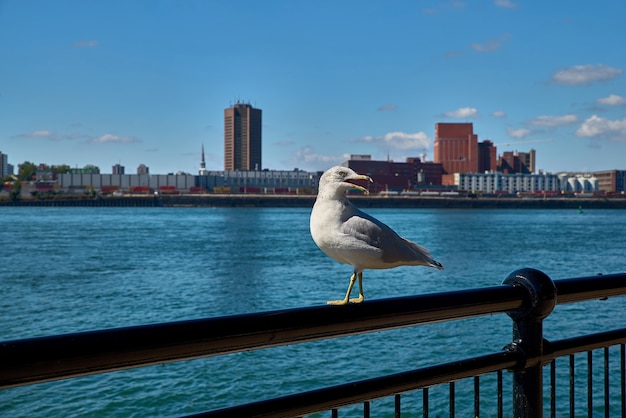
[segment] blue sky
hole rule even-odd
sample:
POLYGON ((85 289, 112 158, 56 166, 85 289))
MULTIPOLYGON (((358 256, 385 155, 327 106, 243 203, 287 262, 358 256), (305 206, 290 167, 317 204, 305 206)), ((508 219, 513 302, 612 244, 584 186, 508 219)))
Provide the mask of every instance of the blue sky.
POLYGON ((109 174, 113 165, 120 162, 131 174, 141 162, 153 173, 198 172, 201 147, 204 143, 208 170, 223 170, 223 109, 240 100, 263 110, 263 168, 322 170, 346 160, 349 154, 371 154, 374 158, 400 160, 425 153, 431 161, 435 122, 472 122, 480 140, 491 139, 501 152, 537 150, 537 168, 552 172, 626 169, 626 1, 560 1, 487 0, 475 1, 238 1, 86 1, 0 0, 0 149, 14 166, 25 161, 83 167, 93 163, 109 174))

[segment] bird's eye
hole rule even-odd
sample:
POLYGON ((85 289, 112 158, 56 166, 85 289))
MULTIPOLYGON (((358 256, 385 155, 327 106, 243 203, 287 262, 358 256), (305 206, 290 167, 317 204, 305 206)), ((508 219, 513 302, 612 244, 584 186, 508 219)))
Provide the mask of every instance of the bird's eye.
POLYGON ((340 171, 339 174, 340 176, 345 177, 346 177, 347 173, 346 171, 340 171))

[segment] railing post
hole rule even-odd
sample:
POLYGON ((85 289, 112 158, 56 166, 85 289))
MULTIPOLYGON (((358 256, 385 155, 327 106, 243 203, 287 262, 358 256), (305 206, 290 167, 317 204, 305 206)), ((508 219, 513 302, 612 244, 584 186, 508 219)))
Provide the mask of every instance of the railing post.
POLYGON ((526 359, 526 363, 521 367, 513 371, 513 416, 517 418, 541 418, 543 414, 543 376, 541 359, 543 352, 543 319, 551 313, 556 303, 556 288, 554 283, 545 273, 534 269, 526 268, 512 272, 504 279, 503 283, 524 289, 528 294, 528 301, 522 309, 508 313, 513 320, 513 342, 506 349, 522 351, 526 359))

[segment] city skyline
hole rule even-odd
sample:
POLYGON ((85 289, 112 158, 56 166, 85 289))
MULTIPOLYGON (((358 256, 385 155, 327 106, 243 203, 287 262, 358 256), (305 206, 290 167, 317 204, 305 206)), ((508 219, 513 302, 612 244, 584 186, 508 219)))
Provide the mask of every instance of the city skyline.
POLYGON ((224 159, 223 109, 241 100, 263 109, 263 169, 322 171, 347 159, 349 154, 370 154, 373 158, 400 161, 426 153, 428 160, 433 160, 434 125, 439 122, 471 122, 480 140, 491 140, 500 152, 537 150, 536 170, 589 172, 624 168, 623 157, 626 146, 626 57, 622 52, 626 3, 606 1, 591 5, 580 2, 469 1, 397 2, 318 2, 314 4, 273 1, 239 7, 236 3, 208 2, 120 2, 92 3, 64 0, 56 2, 8 0, 0 8, 0 115, 0 149, 15 166, 25 161, 76 166, 93 164, 107 171, 116 163, 133 168, 143 163, 154 173, 197 172, 202 143, 206 150, 206 170, 222 170, 224 159))

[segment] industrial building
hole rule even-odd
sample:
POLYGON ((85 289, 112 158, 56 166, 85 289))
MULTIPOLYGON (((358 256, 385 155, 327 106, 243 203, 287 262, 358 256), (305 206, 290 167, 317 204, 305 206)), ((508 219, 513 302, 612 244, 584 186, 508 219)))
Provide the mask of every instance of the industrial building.
POLYGON ((407 158, 406 162, 396 162, 389 160, 372 160, 370 155, 351 155, 349 160, 343 163, 342 166, 347 167, 360 174, 365 174, 370 176, 373 180, 373 184, 368 185, 371 192, 379 192, 385 190, 412 190, 420 187, 437 186, 441 185, 441 181, 443 169, 441 164, 430 162, 426 162, 417 157, 407 158))
POLYGON ((605 193, 610 194, 617 194, 622 195, 626 194, 626 170, 608 170, 604 171, 593 172, 598 181, 598 186, 599 190, 605 193))
POLYGON ((478 142, 478 137, 473 131, 473 123, 436 123, 435 128, 434 151, 434 162, 443 165, 442 185, 453 185, 455 181, 454 173, 479 173, 487 171, 495 171, 497 167, 496 154, 496 148, 491 141, 478 142))
POLYGON ((262 170, 264 171, 207 171, 202 175, 178 174, 161 175, 139 174, 80 174, 67 173, 58 175, 56 184, 59 189, 80 192, 92 189, 98 192, 109 193, 134 193, 146 194, 155 192, 168 194, 213 192, 214 193, 293 193, 312 194, 317 188, 321 172, 262 170))
POLYGON ((551 174, 547 173, 533 174, 524 174, 520 173, 508 174, 497 172, 490 172, 486 173, 454 173, 455 184, 459 190, 477 193, 497 194, 501 193, 514 194, 518 193, 551 192, 591 193, 600 191, 597 178, 590 174, 577 173, 579 174, 567 173, 551 174))

